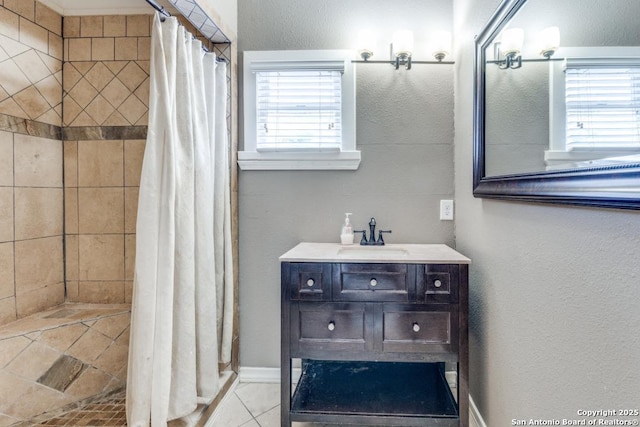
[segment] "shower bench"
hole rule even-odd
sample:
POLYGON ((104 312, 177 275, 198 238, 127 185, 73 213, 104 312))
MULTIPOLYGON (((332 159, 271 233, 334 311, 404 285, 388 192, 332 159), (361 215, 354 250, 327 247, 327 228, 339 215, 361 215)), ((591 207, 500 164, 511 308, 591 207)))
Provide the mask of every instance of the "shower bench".
POLYGON ((290 427, 292 421, 389 426, 468 426, 468 259, 445 245, 388 245, 384 248, 346 250, 339 244, 302 243, 280 257, 282 302, 281 334, 281 426, 290 427), (292 394, 292 359, 301 359, 301 375, 292 394), (455 385, 453 393, 446 379, 447 367, 455 366, 455 385))

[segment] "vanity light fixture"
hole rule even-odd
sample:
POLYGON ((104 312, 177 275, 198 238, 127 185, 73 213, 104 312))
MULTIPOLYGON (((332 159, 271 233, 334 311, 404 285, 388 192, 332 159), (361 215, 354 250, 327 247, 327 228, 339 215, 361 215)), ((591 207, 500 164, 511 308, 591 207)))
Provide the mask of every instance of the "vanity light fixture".
POLYGON ((430 51, 436 61, 417 61, 413 60, 414 46, 414 36, 412 32, 408 30, 399 30, 393 36, 390 46, 390 56, 388 61, 382 60, 370 60, 374 55, 374 48, 376 45, 376 39, 374 33, 365 30, 358 32, 357 45, 357 51, 362 60, 355 60, 351 62, 368 63, 389 63, 397 70, 403 64, 407 70, 411 69, 413 64, 453 64, 453 61, 445 61, 445 58, 451 54, 451 33, 446 31, 442 31, 435 33, 433 39, 430 44, 430 51))
POLYGON ((540 52, 541 55, 548 59, 552 56, 559 47, 560 43, 560 32, 558 26, 552 26, 546 28, 540 32, 539 37, 541 49, 540 52))
POLYGON ((394 63, 396 71, 400 65, 405 65, 407 70, 411 69, 411 62, 414 45, 414 37, 412 32, 408 30, 398 30, 393 36, 391 47, 391 58, 394 63))
POLYGON ((560 32, 558 27, 553 26, 546 28, 540 32, 538 36, 539 52, 543 59, 523 59, 521 54, 524 38, 524 31, 519 28, 511 28, 503 31, 501 37, 501 42, 494 42, 494 60, 486 62, 497 64, 500 69, 516 69, 521 67, 523 62, 536 62, 550 60, 557 60, 556 58, 552 59, 552 55, 558 50, 560 43, 560 32))

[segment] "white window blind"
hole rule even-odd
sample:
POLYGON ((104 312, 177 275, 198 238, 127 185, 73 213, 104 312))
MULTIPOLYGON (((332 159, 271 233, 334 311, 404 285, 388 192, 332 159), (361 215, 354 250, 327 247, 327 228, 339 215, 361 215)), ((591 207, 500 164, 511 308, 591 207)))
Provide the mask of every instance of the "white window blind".
POLYGON ((327 69, 286 69, 277 71, 263 70, 256 70, 256 151, 340 151, 342 144, 342 71, 327 69))
POLYGON ((615 150, 620 149, 640 149, 640 66, 609 66, 597 65, 592 67, 585 66, 567 67, 565 73, 566 133, 566 150, 593 149, 615 150))

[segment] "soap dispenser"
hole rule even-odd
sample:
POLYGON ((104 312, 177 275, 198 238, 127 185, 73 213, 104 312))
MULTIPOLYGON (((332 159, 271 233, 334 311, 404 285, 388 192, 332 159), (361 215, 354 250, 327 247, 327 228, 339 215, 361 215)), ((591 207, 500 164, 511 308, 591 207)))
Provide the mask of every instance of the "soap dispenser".
POLYGON ((345 213, 345 221, 342 227, 340 238, 343 245, 349 245, 353 244, 354 238, 354 233, 352 227, 350 223, 350 219, 349 216, 353 213, 345 213))

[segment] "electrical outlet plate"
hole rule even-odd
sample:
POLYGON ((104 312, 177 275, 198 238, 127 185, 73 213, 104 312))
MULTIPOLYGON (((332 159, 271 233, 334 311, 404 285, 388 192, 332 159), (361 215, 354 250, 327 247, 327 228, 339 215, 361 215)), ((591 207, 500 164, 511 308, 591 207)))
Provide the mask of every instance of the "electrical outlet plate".
POLYGON ((440 220, 453 220, 454 218, 454 207, 453 200, 441 200, 440 203, 440 220))

